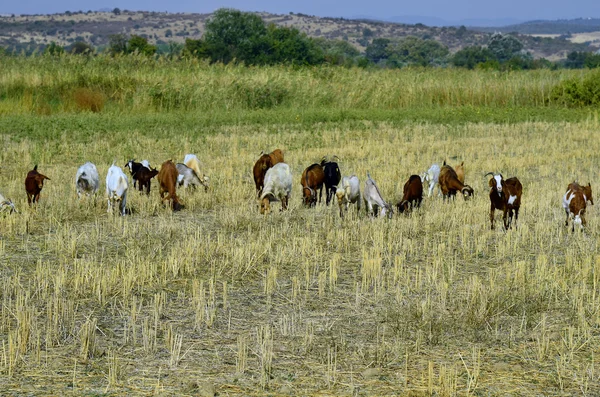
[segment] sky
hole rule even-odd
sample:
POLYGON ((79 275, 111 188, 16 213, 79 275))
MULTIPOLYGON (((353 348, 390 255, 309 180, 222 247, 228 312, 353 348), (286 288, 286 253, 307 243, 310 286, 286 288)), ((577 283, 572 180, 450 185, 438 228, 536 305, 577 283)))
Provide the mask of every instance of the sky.
POLYGON ((131 10, 208 13, 222 7, 236 8, 245 11, 264 11, 281 14, 292 12, 319 16, 340 17, 371 17, 383 19, 398 16, 423 16, 440 18, 448 21, 476 18, 498 19, 505 18, 513 18, 521 20, 546 19, 567 19, 583 17, 600 18, 600 0, 499 0, 493 1, 477 0, 432 0, 410 1, 358 0, 287 0, 256 0, 252 1, 242 0, 177 0, 173 1, 145 0, 30 0, 18 1, 2 0, 0 4, 0 14, 36 14, 61 13, 67 11, 78 11, 97 10, 103 8, 118 8, 131 10))

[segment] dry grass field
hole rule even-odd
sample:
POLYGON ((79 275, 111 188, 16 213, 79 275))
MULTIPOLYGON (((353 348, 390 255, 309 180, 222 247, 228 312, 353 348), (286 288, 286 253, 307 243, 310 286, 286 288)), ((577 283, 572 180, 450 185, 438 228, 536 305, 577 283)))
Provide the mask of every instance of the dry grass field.
POLYGON ((597 188, 600 147, 598 117, 578 122, 463 123, 454 125, 422 122, 388 123, 384 121, 230 124, 215 126, 209 134, 198 128, 168 134, 160 123, 143 130, 103 130, 84 136, 77 117, 58 135, 44 139, 18 136, 8 129, 0 130, 0 192, 13 199, 20 213, 0 217, 0 390, 7 395, 282 395, 415 396, 598 395, 600 391, 600 257, 598 253, 599 220, 596 207, 588 207, 588 228, 584 233, 567 231, 560 202, 568 183, 576 179, 597 188), (396 203, 407 178, 446 158, 450 164, 466 163, 466 182, 475 188, 474 200, 445 203, 439 197, 425 199, 422 208, 409 216, 395 214, 392 220, 368 218, 363 211, 340 220, 336 205, 302 208, 299 178, 304 167, 334 153, 339 157, 343 175, 358 174, 363 186, 367 170, 377 182, 386 201, 396 203), (156 180, 149 197, 129 191, 130 217, 107 215, 103 180, 112 161, 122 167, 129 157, 147 158, 154 167, 169 159, 181 161, 186 153, 197 153, 211 182, 211 191, 179 191, 186 210, 174 214, 160 205, 156 180), (250 169, 261 151, 278 147, 282 149, 295 177, 290 211, 260 216, 250 169), (490 231, 486 171, 500 171, 506 176, 518 176, 524 187, 519 229, 490 231), (76 168, 88 160, 97 164, 101 177, 101 193, 94 199, 78 201, 74 184, 76 168), (28 208, 22 180, 35 163, 48 180, 37 208, 28 208))

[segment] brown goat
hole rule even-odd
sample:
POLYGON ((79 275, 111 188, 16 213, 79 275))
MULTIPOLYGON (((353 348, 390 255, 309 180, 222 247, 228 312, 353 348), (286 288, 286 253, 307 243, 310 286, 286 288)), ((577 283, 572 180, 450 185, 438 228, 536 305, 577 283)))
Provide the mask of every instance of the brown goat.
POLYGON ((268 154, 261 153, 261 155, 255 164, 253 170, 253 174, 257 192, 257 196, 260 196, 262 194, 262 190, 264 186, 264 178, 266 173, 268 169, 274 166, 275 164, 284 162, 284 157, 283 152, 279 149, 275 149, 274 151, 268 154))
POLYGON ((29 171, 26 177, 25 182, 25 188, 27 193, 28 203, 31 206, 32 203, 36 203, 39 201, 40 193, 43 187, 43 183, 45 179, 49 180, 51 179, 42 174, 37 171, 37 165, 35 165, 33 170, 29 171))
POLYGON ((325 176, 323 168, 320 164, 312 164, 303 171, 301 178, 301 183, 303 187, 303 202, 305 205, 310 207, 316 205, 317 201, 317 195, 316 191, 319 190, 319 196, 318 201, 321 202, 321 200, 325 176))
POLYGON ((177 196, 176 191, 178 172, 174 163, 170 160, 163 162, 157 178, 160 185, 159 193, 160 193, 161 200, 165 205, 168 201, 170 207, 175 211, 177 211, 183 208, 177 196))
POLYGON ((495 210, 503 211, 503 220, 505 231, 511 227, 514 210, 515 224, 516 229, 522 194, 522 185, 518 179, 514 177, 504 180, 501 174, 488 173, 486 176, 490 174, 493 176, 489 181, 490 192, 489 195, 491 205, 490 214, 491 229, 494 230, 494 214, 495 210))
POLYGON ((159 171, 155 169, 150 169, 143 167, 135 174, 137 178, 139 191, 142 192, 144 187, 146 187, 146 194, 150 194, 151 183, 151 179, 157 175, 159 171))
POLYGON ((423 187, 420 175, 411 175, 408 180, 405 184, 403 190, 403 198, 396 205, 399 213, 405 212, 409 212, 411 208, 418 208, 423 200, 423 187))
POLYGON ((451 166, 444 164, 440 170, 439 181, 440 186, 444 199, 451 197, 454 198, 456 195, 457 191, 459 191, 463 194, 463 198, 466 199, 474 194, 473 188, 460 182, 457 175, 455 171, 451 166))
POLYGON ((593 205, 593 201, 591 185, 589 182, 587 186, 581 186, 575 182, 568 185, 568 189, 563 197, 563 207, 566 213, 566 217, 565 226, 568 226, 568 222, 571 215, 573 217, 572 230, 574 233, 574 228, 576 223, 580 225, 581 229, 586 226, 585 213, 588 200, 592 206, 593 205))

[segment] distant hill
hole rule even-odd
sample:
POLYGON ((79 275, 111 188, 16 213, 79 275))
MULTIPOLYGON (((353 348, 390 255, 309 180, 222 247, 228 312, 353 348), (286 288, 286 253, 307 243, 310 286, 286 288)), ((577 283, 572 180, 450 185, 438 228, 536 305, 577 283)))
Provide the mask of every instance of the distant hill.
POLYGON ((539 34, 548 34, 561 35, 577 33, 587 33, 600 31, 600 18, 579 18, 577 19, 571 19, 548 21, 550 20, 537 20, 504 26, 486 27, 487 26, 474 28, 474 29, 485 32, 492 32, 500 30, 504 32, 517 32, 523 34, 528 34, 532 35, 539 34))
MULTIPOLYGON (((204 31, 204 24, 212 14, 145 12, 136 12, 123 10, 119 13, 107 12, 67 12, 62 14, 42 15, 25 15, 0 17, 0 46, 17 51, 33 48, 53 42, 66 46, 78 41, 84 41, 101 49, 108 44, 110 35, 121 33, 128 35, 139 35, 147 38, 152 43, 165 46, 170 42, 183 43, 186 38, 200 38, 204 31)), ((347 41, 363 51, 374 38, 388 38, 392 39, 412 36, 439 41, 454 52, 466 46, 487 44, 491 32, 498 30, 505 32, 514 31, 513 27, 468 29, 456 27, 429 27, 422 23, 409 24, 361 19, 329 18, 293 13, 282 15, 263 13, 257 13, 267 22, 282 26, 294 27, 310 36, 347 41)), ((572 42, 563 37, 558 39, 534 37, 523 35, 517 36, 535 57, 545 57, 553 60, 565 57, 568 52, 573 51, 596 50, 600 46, 600 42, 590 48, 588 44, 572 42)), ((527 24, 511 25, 522 26, 527 24)))

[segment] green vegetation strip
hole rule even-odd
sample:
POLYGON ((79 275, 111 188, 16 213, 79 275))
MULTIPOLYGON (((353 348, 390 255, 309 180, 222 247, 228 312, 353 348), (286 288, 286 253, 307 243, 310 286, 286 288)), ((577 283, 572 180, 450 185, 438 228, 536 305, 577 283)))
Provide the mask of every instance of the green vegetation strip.
POLYGON ((330 123, 334 124, 345 122, 359 129, 364 122, 384 122, 399 126, 411 123, 424 123, 458 125, 469 123, 494 123, 498 124, 541 121, 552 122, 575 122, 598 117, 598 110, 586 108, 569 109, 554 107, 521 107, 509 108, 465 107, 444 107, 410 108, 391 110, 372 109, 368 110, 308 109, 289 109, 202 113, 188 113, 178 112, 136 115, 132 114, 120 116, 86 113, 59 114, 50 116, 28 115, 11 115, 0 118, 0 133, 9 135, 14 138, 49 139, 57 139, 66 134, 70 140, 86 140, 92 137, 103 136, 125 131, 135 131, 147 136, 156 138, 175 133, 179 135, 200 136, 222 132, 222 127, 230 125, 265 126, 272 126, 272 132, 276 132, 279 125, 296 125, 303 127, 321 123, 330 123))

